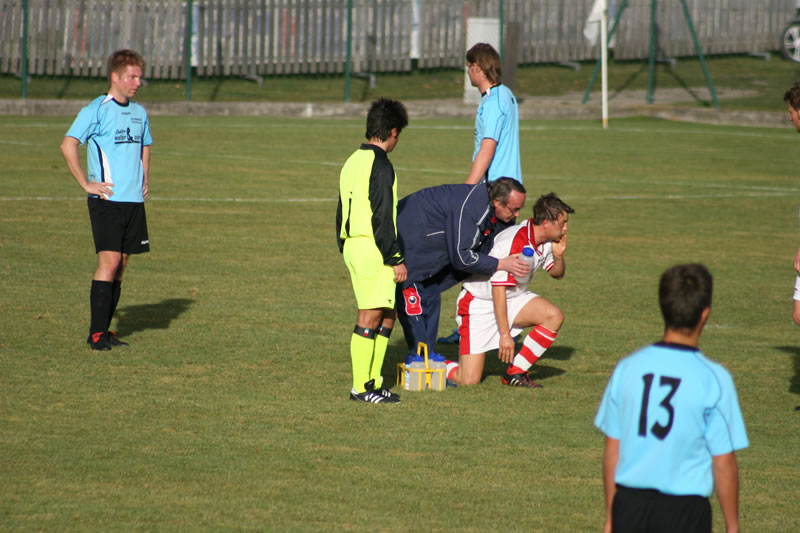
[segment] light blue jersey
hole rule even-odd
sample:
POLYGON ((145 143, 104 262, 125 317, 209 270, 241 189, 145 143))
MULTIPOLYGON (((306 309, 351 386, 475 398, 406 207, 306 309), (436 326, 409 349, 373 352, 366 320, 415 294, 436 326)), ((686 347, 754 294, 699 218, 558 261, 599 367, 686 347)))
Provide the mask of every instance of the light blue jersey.
POLYGON ((131 100, 125 105, 120 104, 110 96, 104 95, 97 98, 81 110, 66 135, 78 139, 81 144, 87 144, 88 176, 89 181, 113 183, 113 194, 107 199, 117 202, 144 202, 143 189, 144 172, 142 162, 142 147, 152 144, 147 114, 143 107, 131 100))
POLYGON ((723 455, 748 446, 748 440, 733 381, 728 371, 693 347, 659 343, 640 349, 619 362, 607 386, 594 423, 608 437, 619 440, 619 458, 615 474, 616 483, 634 489, 656 489, 666 494, 710 496, 713 488, 712 456, 723 455))
POLYGON ((516 100, 510 89, 501 84, 488 89, 483 95, 476 115, 474 134, 475 147, 473 155, 473 162, 479 151, 482 140, 488 138, 495 140, 497 144, 494 156, 489 166, 487 173, 490 182, 502 177, 510 177, 522 183, 522 176, 520 158, 518 106, 516 100))

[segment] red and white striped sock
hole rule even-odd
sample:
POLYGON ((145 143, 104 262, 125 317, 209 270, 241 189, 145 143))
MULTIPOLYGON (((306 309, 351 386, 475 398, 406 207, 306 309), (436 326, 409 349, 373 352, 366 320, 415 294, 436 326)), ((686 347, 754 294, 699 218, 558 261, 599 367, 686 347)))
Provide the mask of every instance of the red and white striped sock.
POLYGON ((454 373, 459 369, 459 365, 456 361, 445 360, 446 368, 446 379, 452 380, 454 373))
POLYGON ((556 339, 558 332, 554 332, 540 325, 532 329, 525 339, 522 347, 519 353, 514 358, 511 366, 507 372, 511 375, 527 372, 530 367, 537 361, 556 339))

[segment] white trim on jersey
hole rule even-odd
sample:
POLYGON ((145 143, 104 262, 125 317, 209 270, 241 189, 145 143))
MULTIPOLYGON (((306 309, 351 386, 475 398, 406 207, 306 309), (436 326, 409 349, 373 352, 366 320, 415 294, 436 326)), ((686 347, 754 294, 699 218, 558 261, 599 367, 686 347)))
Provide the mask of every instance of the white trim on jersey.
MULTIPOLYGON (((470 198, 477 188, 475 185, 469 192, 462 203, 459 213, 458 231, 457 234, 459 240, 456 247, 461 262, 463 266, 468 266, 477 263, 479 259, 479 254, 472 249, 476 248, 480 238, 480 226, 486 218, 491 210, 488 205, 486 210, 479 220, 475 223, 476 227, 473 239, 467 251, 467 259, 461 253, 462 248, 461 244, 462 228, 462 224, 464 221, 464 209, 470 198)), ((456 267, 460 270, 464 269, 456 267)))

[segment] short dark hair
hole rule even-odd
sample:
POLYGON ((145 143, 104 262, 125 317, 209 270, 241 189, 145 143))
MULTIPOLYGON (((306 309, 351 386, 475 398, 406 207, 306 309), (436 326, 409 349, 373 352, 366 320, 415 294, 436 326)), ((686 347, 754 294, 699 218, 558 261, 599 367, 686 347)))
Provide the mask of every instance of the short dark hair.
POLYGON ((111 76, 114 72, 119 73, 123 71, 127 66, 132 65, 137 66, 144 70, 145 66, 145 63, 141 55, 132 50, 126 49, 122 49, 114 52, 110 55, 107 61, 107 73, 109 84, 111 81, 111 76))
POLYGON ((678 330, 692 330, 699 324, 703 310, 711 306, 712 299, 713 277, 703 264, 682 264, 671 267, 662 274, 659 285, 659 301, 666 328, 678 330))
POLYGON ((469 49, 466 55, 466 61, 470 64, 477 64, 486 76, 489 82, 496 84, 500 82, 502 73, 501 63, 499 55, 492 45, 485 43, 477 43, 469 49))
POLYGON ((506 177, 501 177, 488 184, 490 204, 495 200, 499 201, 501 205, 506 205, 509 199, 511 191, 514 190, 523 194, 527 193, 524 187, 519 181, 512 178, 506 177))
POLYGON ((552 191, 551 193, 541 196, 536 202, 533 207, 533 224, 540 225, 546 220, 553 222, 557 221, 561 213, 574 213, 574 209, 568 205, 555 195, 552 191))
POLYGON ((789 105, 795 110, 800 111, 800 81, 794 83, 794 85, 787 90, 784 95, 784 102, 789 105))
POLYGON ((366 126, 366 131, 365 136, 367 140, 376 138, 383 142, 390 137, 392 129, 397 129, 398 135, 408 124, 408 115, 405 106, 399 101, 384 98, 380 98, 372 103, 368 112, 366 126))

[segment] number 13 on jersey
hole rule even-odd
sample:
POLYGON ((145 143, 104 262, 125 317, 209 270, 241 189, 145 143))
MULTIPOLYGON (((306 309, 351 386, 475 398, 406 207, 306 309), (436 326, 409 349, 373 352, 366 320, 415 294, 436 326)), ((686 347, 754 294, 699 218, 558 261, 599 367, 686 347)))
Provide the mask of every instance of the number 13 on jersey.
POLYGON ((658 440, 664 440, 671 430, 674 421, 675 411, 671 401, 682 381, 678 378, 662 376, 658 379, 656 388, 653 391, 653 384, 656 376, 651 372, 642 376, 644 385, 639 420, 639 426, 638 435, 642 437, 646 437, 649 430, 658 440), (654 397, 653 401, 658 401, 658 398, 662 398, 659 405, 666 411, 668 417, 665 426, 656 421, 648 429, 648 409, 651 399, 651 395, 654 397))

